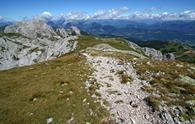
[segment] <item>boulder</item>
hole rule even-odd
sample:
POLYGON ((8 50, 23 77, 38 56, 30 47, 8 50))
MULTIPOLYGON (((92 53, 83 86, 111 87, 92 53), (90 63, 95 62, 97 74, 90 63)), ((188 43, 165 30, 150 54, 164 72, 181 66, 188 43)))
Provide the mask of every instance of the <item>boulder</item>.
POLYGON ((166 60, 175 60, 175 55, 172 53, 167 53, 163 55, 163 59, 166 60))

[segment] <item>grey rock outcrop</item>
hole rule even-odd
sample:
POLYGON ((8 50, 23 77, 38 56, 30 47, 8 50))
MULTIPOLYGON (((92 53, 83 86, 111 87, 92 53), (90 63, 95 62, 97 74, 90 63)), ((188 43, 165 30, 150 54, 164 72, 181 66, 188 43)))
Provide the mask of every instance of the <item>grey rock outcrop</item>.
POLYGON ((69 37, 68 36, 68 35, 64 28, 58 28, 57 30, 56 28, 56 33, 59 35, 63 38, 69 37))
POLYGON ((40 20, 36 20, 35 19, 31 20, 18 22, 17 23, 6 27, 4 31, 6 33, 18 33, 29 38, 35 38, 39 37, 43 36, 41 37, 46 37, 50 38, 54 36, 57 36, 56 32, 48 25, 44 22, 40 20))
POLYGON ((30 21, 19 22, 13 25, 9 26, 5 28, 5 34, 0 37, 0 70, 8 69, 19 66, 29 65, 33 64, 54 58, 74 50, 76 47, 77 43, 76 38, 77 40, 77 36, 68 35, 64 29, 59 29, 55 32, 52 28, 45 23, 45 22, 37 20, 28 20, 30 21), (12 34, 7 35, 6 33, 10 33, 12 34))
POLYGON ((161 120, 162 118, 163 123, 168 124, 194 124, 195 120, 190 119, 188 120, 181 120, 181 118, 179 117, 183 111, 186 111, 181 107, 173 107, 175 106, 170 107, 164 106, 165 107, 161 107, 160 114, 159 113, 161 120))
POLYGON ((79 29, 77 27, 73 26, 70 27, 73 32, 77 35, 80 35, 81 34, 79 29))
POLYGON ((159 60, 163 60, 163 54, 159 51, 153 48, 144 47, 143 49, 146 55, 152 58, 152 59, 159 60))
POLYGON ((167 53, 163 55, 163 59, 166 60, 175 60, 175 55, 172 53, 167 53))
POLYGON ((153 48, 144 47, 143 50, 145 54, 155 60, 175 60, 175 55, 172 53, 167 53, 163 55, 162 52, 153 48))
POLYGON ((172 116, 168 113, 170 112, 162 111, 160 114, 161 119, 167 124, 175 124, 173 118, 172 120, 172 116))

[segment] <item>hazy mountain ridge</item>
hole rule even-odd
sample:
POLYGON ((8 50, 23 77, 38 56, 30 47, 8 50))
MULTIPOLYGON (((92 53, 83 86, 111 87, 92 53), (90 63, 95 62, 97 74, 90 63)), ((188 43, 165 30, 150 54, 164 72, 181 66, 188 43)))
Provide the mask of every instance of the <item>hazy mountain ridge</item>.
POLYGON ((195 26, 195 22, 186 20, 180 21, 155 21, 151 22, 145 21, 137 21, 123 20, 119 20, 115 19, 117 20, 76 20, 68 21, 64 20, 48 21, 48 24, 54 27, 58 27, 61 26, 65 27, 69 27, 73 25, 79 27, 81 31, 87 32, 91 34, 98 35, 98 34, 111 35, 129 37, 136 38, 142 40, 176 40, 184 42, 188 42, 192 44, 194 44, 195 34, 194 30, 193 30, 195 26))

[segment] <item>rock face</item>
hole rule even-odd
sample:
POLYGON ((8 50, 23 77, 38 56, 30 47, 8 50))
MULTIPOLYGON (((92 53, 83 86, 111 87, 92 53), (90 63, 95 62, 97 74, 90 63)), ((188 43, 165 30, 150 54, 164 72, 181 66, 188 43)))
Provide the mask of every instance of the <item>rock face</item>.
POLYGON ((55 35, 57 35, 55 31, 54 33, 54 30, 44 22, 39 20, 30 20, 26 21, 18 22, 16 24, 12 25, 6 27, 4 31, 6 33, 19 33, 29 38, 36 38, 41 36, 45 37, 49 37, 50 38, 54 36, 55 35))
POLYGON ((144 47, 143 50, 145 54, 155 60, 175 60, 175 55, 172 53, 167 53, 163 55, 161 52, 162 51, 159 51, 153 48, 144 47))
POLYGON ((80 31, 77 27, 73 26, 69 27, 71 28, 73 32, 77 35, 80 35, 80 31))
POLYGON ((68 37, 68 35, 64 28, 59 28, 57 29, 56 30, 57 34, 61 36, 63 38, 64 38, 68 37))
POLYGON ((161 60, 163 59, 163 55, 160 51, 153 49, 155 48, 150 48, 146 47, 142 49, 144 50, 144 51, 147 56, 152 57, 152 59, 161 60))
POLYGON ((11 68, 19 66, 29 65, 56 57, 74 50, 76 48, 77 40, 76 42, 77 36, 77 35, 72 36, 67 34, 65 29, 56 29, 56 31, 55 31, 43 21, 35 20, 28 20, 30 21, 19 22, 13 25, 6 27, 4 32, 5 32, 0 38, 0 70, 8 69, 11 68))

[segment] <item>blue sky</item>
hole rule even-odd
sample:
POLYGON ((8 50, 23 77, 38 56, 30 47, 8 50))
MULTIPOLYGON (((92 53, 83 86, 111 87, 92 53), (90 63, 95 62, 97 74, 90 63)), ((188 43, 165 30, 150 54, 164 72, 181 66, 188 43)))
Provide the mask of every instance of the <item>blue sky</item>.
MULTIPOLYGON (((53 15, 59 15, 63 13, 74 12, 85 12, 89 14, 90 15, 92 15, 97 12, 103 11, 107 11, 124 7, 128 8, 128 11, 125 11, 124 14, 130 14, 129 15, 133 14, 138 13, 139 16, 146 16, 148 17, 147 13, 163 13, 163 11, 166 16, 166 13, 180 13, 180 14, 185 11, 190 10, 191 14, 190 17, 192 16, 191 15, 195 14, 194 9, 195 11, 195 0, 0 0, 0 16, 15 20, 21 19, 24 17, 30 17, 39 15, 44 12, 48 12, 52 14, 53 15)), ((157 14, 156 17, 158 16, 157 14)))

